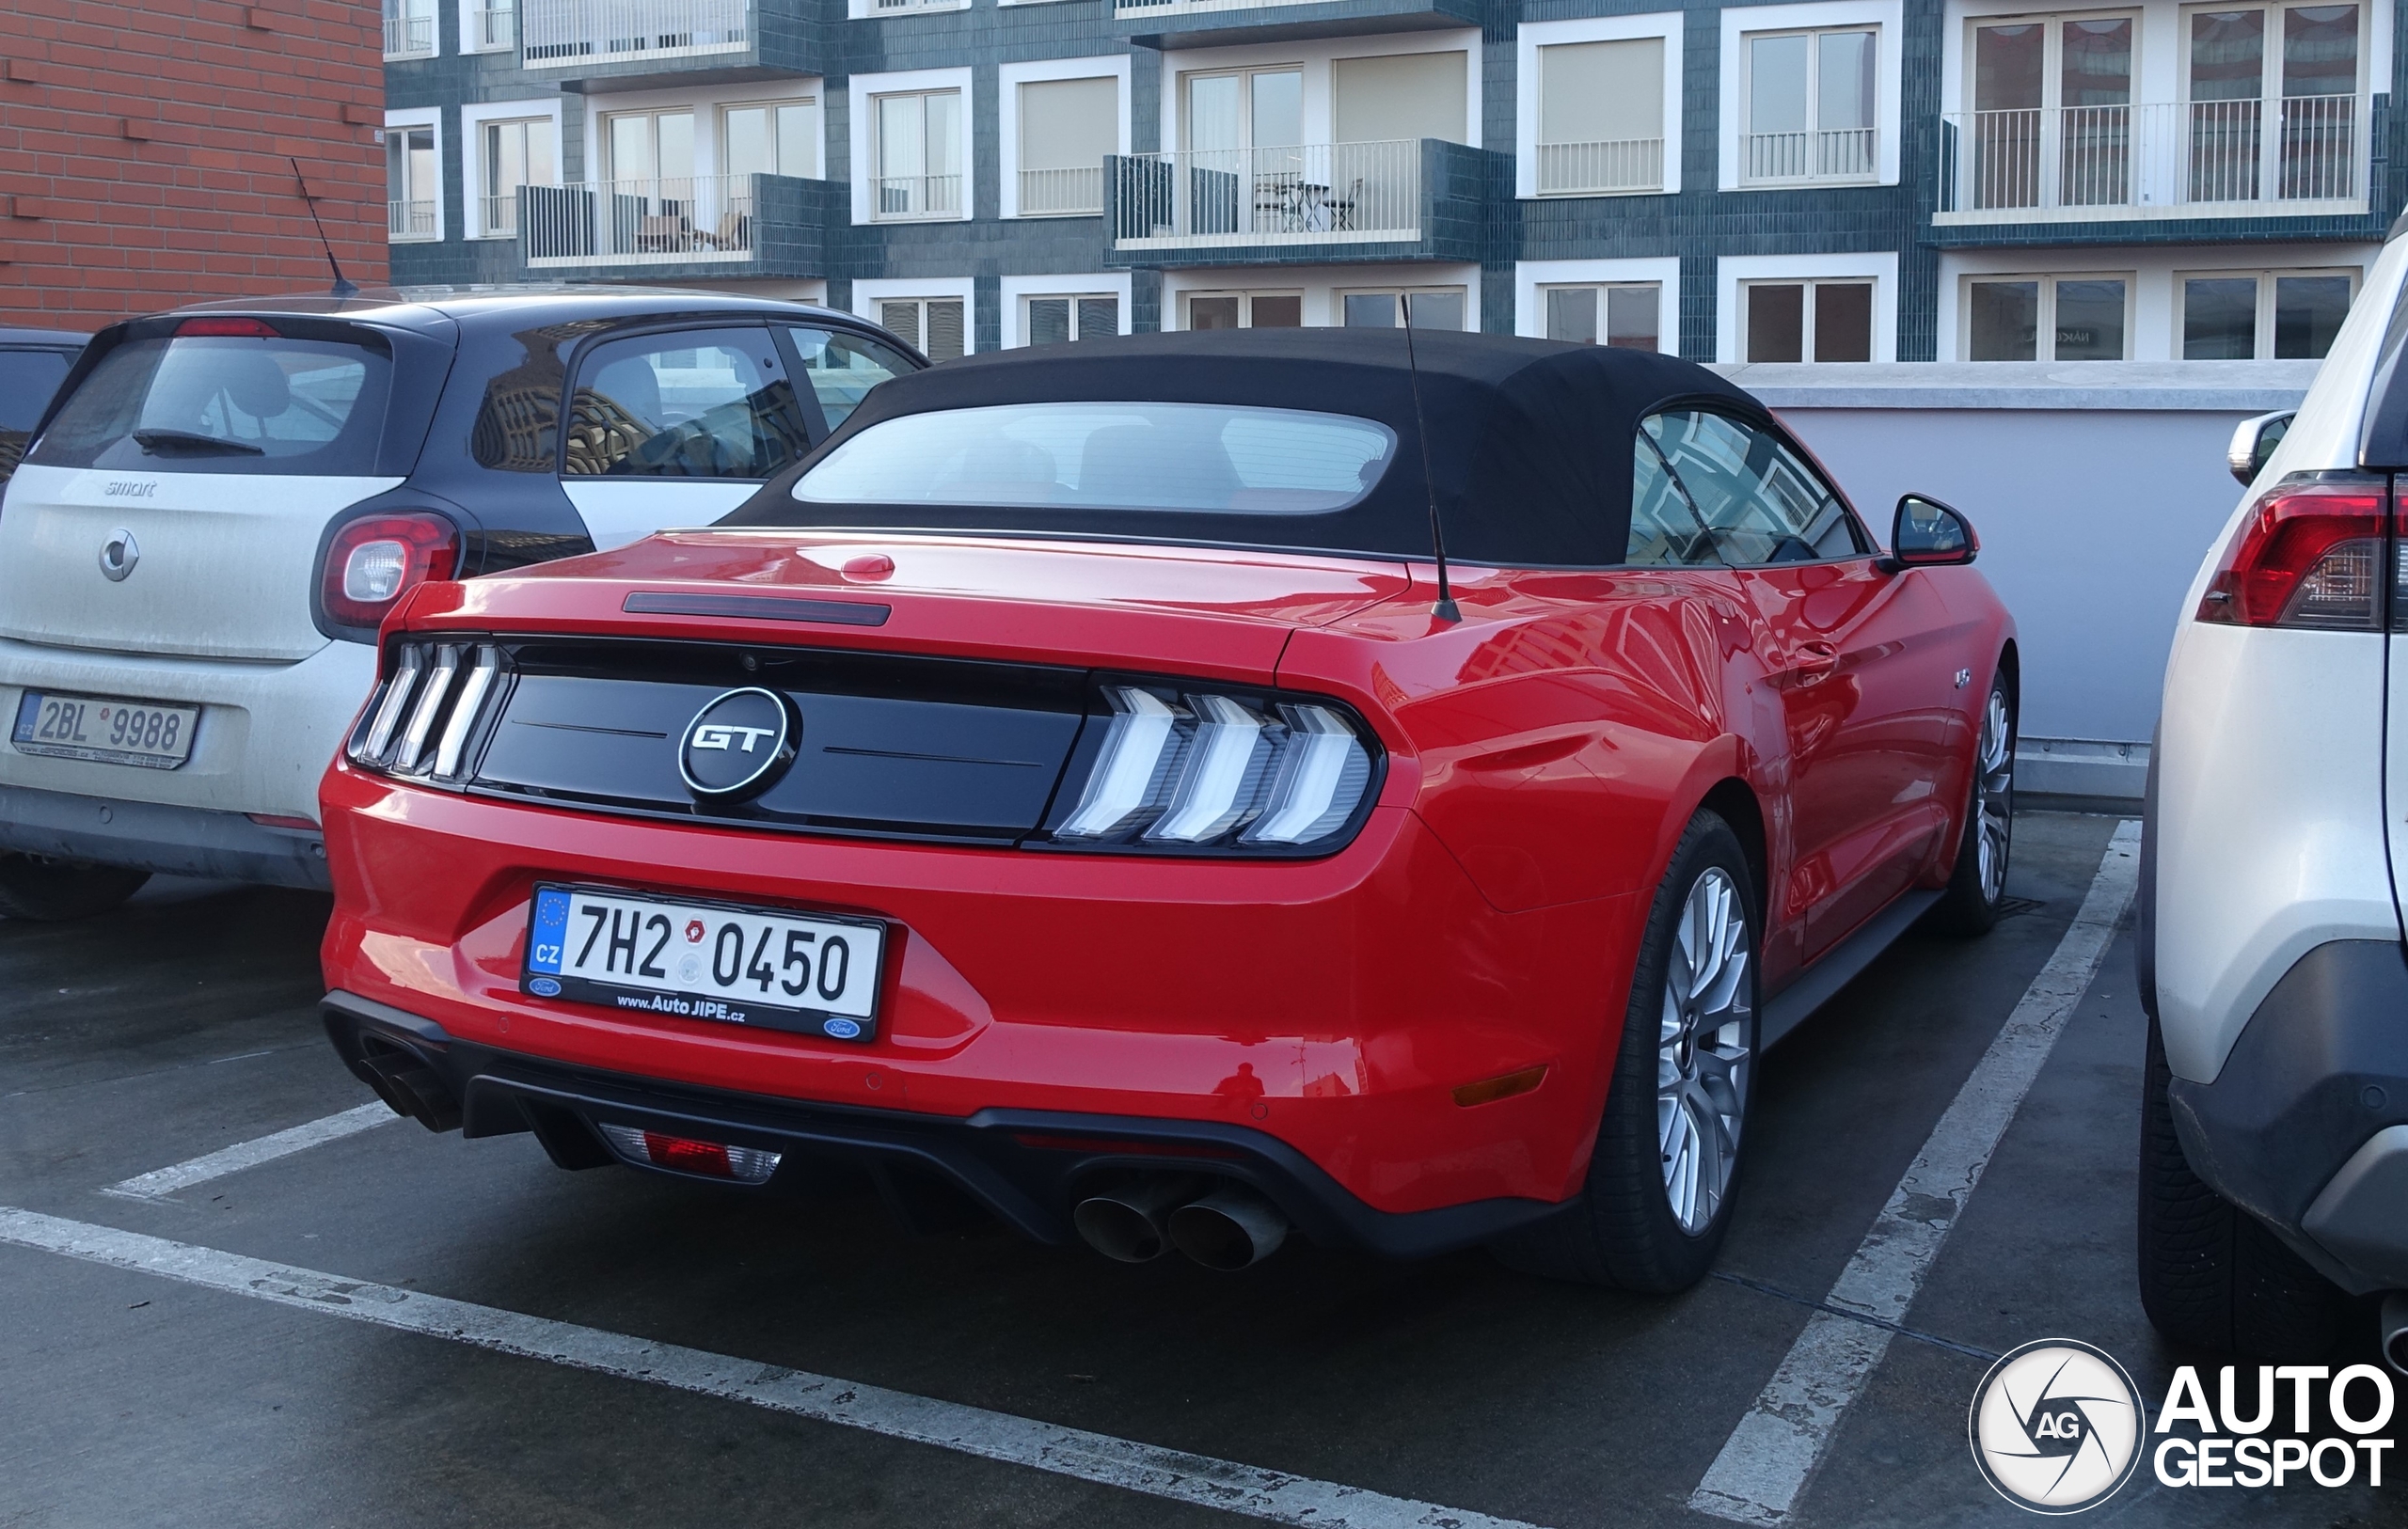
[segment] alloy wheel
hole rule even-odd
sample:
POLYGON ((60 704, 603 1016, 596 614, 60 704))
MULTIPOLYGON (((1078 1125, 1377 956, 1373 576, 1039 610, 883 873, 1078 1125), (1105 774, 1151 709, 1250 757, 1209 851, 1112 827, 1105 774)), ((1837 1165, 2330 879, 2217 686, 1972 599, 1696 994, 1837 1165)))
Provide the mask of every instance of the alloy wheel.
POLYGON ((1997 903, 2003 895, 2011 841, 2011 814, 2014 763, 2007 701, 2004 692, 1993 688, 1984 716, 1978 749, 1975 803, 1978 818, 1976 846, 1981 892, 1986 903, 1997 903))
POLYGON ((1741 894, 1730 874, 1711 865, 1692 883, 1674 928, 1667 961, 1659 1032, 1657 1121, 1664 1183, 1670 1208, 1684 1231, 1695 1237, 1710 1225, 1728 1193, 1735 1170, 1755 1039, 1750 931, 1741 894))

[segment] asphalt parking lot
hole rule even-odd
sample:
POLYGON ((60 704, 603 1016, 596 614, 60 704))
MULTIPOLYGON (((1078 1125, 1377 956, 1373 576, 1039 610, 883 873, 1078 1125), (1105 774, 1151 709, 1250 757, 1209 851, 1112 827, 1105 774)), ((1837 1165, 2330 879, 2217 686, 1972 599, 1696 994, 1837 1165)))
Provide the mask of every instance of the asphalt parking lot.
MULTIPOLYGON (((182 1164, 372 1103, 325 1046, 315 1010, 321 898, 162 881, 116 914, 71 925, 1 923, 0 1139, 0 1524, 1219 1524, 1266 1518, 1344 1523, 1717 1524, 1692 1503, 1704 1481, 1747 1478, 1741 1428, 1798 1346, 1995 1038, 2067 940, 2118 825, 2106 816, 2025 815, 2008 891, 2030 904, 1979 942, 1910 936, 1766 1062, 1738 1219, 1715 1276, 1677 1300, 1641 1300, 1526 1279, 1476 1252, 1403 1266, 1295 1243, 1252 1271, 1222 1276, 1173 1258, 1133 1269, 982 1229, 916 1237, 893 1226, 867 1186, 837 1175, 798 1201, 625 1172, 560 1173, 528 1136, 471 1143, 356 1114, 301 1137, 317 1144, 182 1164)), ((2122 1360, 2153 1407, 2182 1362, 2147 1329, 2134 1294, 2132 1209, 2143 1028, 2125 931, 2115 935, 1893 1334, 1825 1428, 1827 1443, 1783 1522, 1861 1525, 2026 1521, 1985 1484, 1968 1458, 1966 1408, 1992 1356, 2046 1335, 2083 1338, 2122 1360)), ((2092 1521, 2374 1525, 2408 1520, 2402 1488, 2164 1489, 2146 1468, 2092 1521)), ((2370 1315, 2334 1364, 2375 1360, 2370 1315)))

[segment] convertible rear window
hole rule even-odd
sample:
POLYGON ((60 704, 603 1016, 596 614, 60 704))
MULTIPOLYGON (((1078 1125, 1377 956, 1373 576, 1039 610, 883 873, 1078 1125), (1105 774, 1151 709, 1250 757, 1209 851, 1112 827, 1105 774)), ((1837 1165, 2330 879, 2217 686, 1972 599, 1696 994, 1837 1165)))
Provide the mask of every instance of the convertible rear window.
POLYGON ((806 504, 977 505, 1275 515, 1313 514, 1343 510, 1360 501, 1379 481, 1396 454, 1396 436, 1385 425, 1356 417, 1286 409, 1193 403, 1115 402, 1011 404, 903 415, 876 423, 836 448, 796 481, 793 497, 806 504))
POLYGON ((359 344, 276 335, 179 335, 130 340, 110 352, 66 401, 27 460, 33 465, 125 470, 332 476, 364 475, 373 472, 391 362, 382 351, 359 344))

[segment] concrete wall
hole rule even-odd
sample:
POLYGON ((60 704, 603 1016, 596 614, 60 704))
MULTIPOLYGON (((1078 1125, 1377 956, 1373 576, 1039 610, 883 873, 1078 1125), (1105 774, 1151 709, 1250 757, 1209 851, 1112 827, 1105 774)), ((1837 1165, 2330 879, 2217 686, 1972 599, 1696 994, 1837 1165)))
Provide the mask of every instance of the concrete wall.
POLYGON ((2023 681, 2021 783, 2027 791, 2137 797, 2157 714, 2163 666, 2190 581, 2237 503, 2240 490, 2224 464, 2226 443, 2238 419, 2297 403, 2317 369, 2314 362, 1718 368, 1774 407, 1816 451, 1885 541, 1895 498, 1909 490, 1929 494, 1966 512, 1983 538, 1979 565, 2014 612, 2020 630, 2023 681))

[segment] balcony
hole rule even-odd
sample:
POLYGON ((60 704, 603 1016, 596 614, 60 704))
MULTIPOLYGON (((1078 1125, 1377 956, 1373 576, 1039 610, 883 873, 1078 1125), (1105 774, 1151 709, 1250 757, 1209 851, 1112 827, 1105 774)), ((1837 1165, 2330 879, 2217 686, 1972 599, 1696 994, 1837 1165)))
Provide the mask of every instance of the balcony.
POLYGON ((702 85, 760 78, 767 74, 820 72, 813 42, 818 30, 789 7, 762 7, 757 0, 518 0, 518 43, 522 67, 539 77, 572 87, 584 79, 607 80, 611 89, 642 88, 649 85, 702 85))
POLYGON ((1941 119, 1937 224, 2106 221, 2178 217, 2365 213, 2373 102, 2352 95, 1944 114, 1941 119))
POLYGON ((1319 255, 1335 260, 1478 259, 1483 208, 1509 173, 1510 157, 1433 138, 1114 157, 1106 162, 1103 179, 1114 263, 1149 266, 1228 264, 1319 255))
POLYGON ((477 51, 497 51, 517 47, 518 41, 518 14, 517 0, 481 0, 469 8, 467 14, 470 46, 477 51))
POLYGON ((1116 0, 1112 10, 1115 33, 1149 46, 1170 49, 1481 25, 1487 9, 1481 0, 1116 0))
POLYGON ((1660 192, 1666 189, 1664 176, 1664 141, 1660 138, 1543 144, 1536 147, 1537 190, 1540 196, 1587 196, 1660 192))
POLYGON ((1103 170, 1098 166, 1068 168, 1019 170, 1018 211, 1022 216, 1095 215, 1103 213, 1103 170))
POLYGON ((764 174, 587 182, 568 186, 523 186, 514 197, 490 199, 485 211, 490 232, 516 231, 522 263, 529 275, 572 276, 824 276, 826 229, 841 218, 846 188, 834 182, 764 174))
POLYGON ((397 199, 388 201, 388 238, 395 241, 432 240, 437 236, 437 205, 431 199, 397 199))
POLYGON ((386 6, 383 15, 383 57, 389 60, 433 57, 436 51, 436 18, 433 6, 424 0, 415 3, 386 6))

